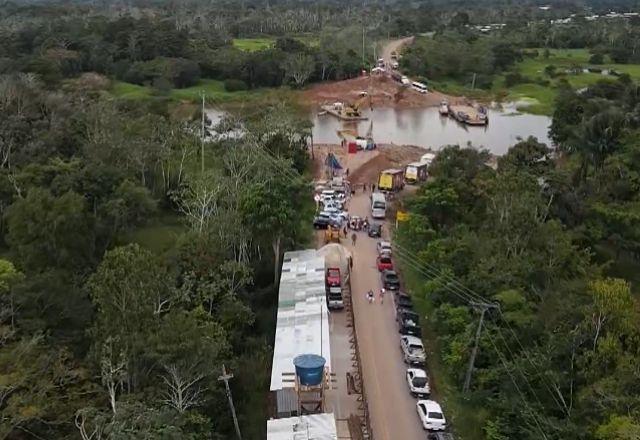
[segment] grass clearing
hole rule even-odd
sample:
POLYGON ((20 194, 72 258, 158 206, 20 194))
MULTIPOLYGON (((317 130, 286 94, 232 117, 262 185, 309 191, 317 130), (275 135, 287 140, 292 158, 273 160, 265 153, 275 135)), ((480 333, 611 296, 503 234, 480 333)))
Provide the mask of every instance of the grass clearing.
MULTIPOLYGON (((252 52, 267 49, 274 47, 276 39, 275 37, 264 37, 262 38, 245 38, 233 39, 232 42, 233 46, 243 51, 252 52)), ((320 43, 319 37, 317 35, 310 34, 306 35, 302 35, 291 37, 311 47, 318 47, 320 43)))
POLYGON ((111 94, 118 98, 138 100, 148 98, 152 96, 152 92, 151 88, 134 84, 124 82, 120 81, 114 81, 111 90, 111 94))
POLYGON ((274 46, 275 42, 275 38, 244 38, 242 39, 233 39, 232 42, 233 46, 241 50, 250 52, 257 51, 270 48, 274 46))
POLYGON ((580 89, 596 83, 601 80, 608 80, 615 81, 617 77, 594 72, 581 72, 580 70, 587 68, 594 68, 628 74, 636 81, 640 81, 640 65, 634 64, 618 64, 607 62, 599 65, 589 64, 590 53, 585 49, 550 49, 548 58, 544 54, 544 49, 529 49, 538 51, 538 55, 534 57, 526 57, 514 67, 514 71, 519 73, 530 81, 509 87, 504 85, 504 75, 499 76, 494 84, 494 93, 505 93, 506 99, 514 101, 531 101, 518 107, 522 110, 530 113, 551 115, 553 108, 553 104, 557 93, 556 89, 560 81, 564 79, 575 89, 580 89), (551 65, 555 67, 556 75, 551 77, 545 73, 545 68, 551 65), (567 73, 567 70, 576 68, 580 73, 567 73), (548 81, 548 85, 543 84, 548 81))
POLYGON ((430 82, 434 88, 445 93, 460 96, 466 96, 473 99, 486 100, 497 99, 517 102, 519 110, 532 114, 551 115, 553 111, 554 101, 557 94, 557 87, 561 80, 566 80, 575 89, 580 89, 596 83, 601 80, 615 81, 617 76, 593 72, 567 73, 567 69, 578 69, 595 68, 629 74, 633 80, 640 81, 640 64, 615 64, 605 56, 605 63, 597 65, 588 63, 591 55, 587 49, 550 49, 548 58, 544 56, 545 51, 542 47, 535 49, 526 49, 530 52, 536 50, 539 54, 534 57, 526 57, 515 65, 511 72, 520 73, 528 81, 508 87, 505 84, 505 74, 496 76, 491 90, 473 90, 467 85, 453 79, 430 82), (556 66, 556 75, 551 77, 545 73, 545 68, 550 65, 556 66))
POLYGON ((182 89, 172 89, 167 93, 163 93, 155 90, 150 86, 142 86, 119 81, 115 81, 110 91, 112 96, 123 99, 140 100, 159 98, 169 98, 176 103, 186 102, 199 103, 201 99, 201 92, 204 91, 206 100, 209 105, 214 104, 220 104, 237 102, 248 103, 261 100, 278 99, 287 99, 290 95, 292 91, 287 88, 264 88, 241 91, 229 92, 225 90, 223 81, 207 79, 202 79, 194 86, 182 89))

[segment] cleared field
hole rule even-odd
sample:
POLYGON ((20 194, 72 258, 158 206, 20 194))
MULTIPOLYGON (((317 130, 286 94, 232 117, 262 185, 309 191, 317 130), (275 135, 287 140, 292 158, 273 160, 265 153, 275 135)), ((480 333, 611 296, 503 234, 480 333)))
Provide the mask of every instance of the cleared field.
POLYGON ((257 51, 269 48, 273 46, 275 42, 275 38, 249 38, 245 39, 233 39, 233 46, 239 49, 246 51, 257 51))
POLYGON ((119 98, 130 99, 144 99, 149 98, 152 94, 151 88, 147 87, 120 81, 115 81, 112 86, 110 92, 114 96, 119 98))
POLYGON ((168 97, 172 100, 177 101, 187 101, 196 102, 200 100, 200 93, 204 90, 207 101, 226 102, 241 100, 249 100, 259 98, 274 92, 273 90, 263 89, 257 89, 242 91, 229 92, 224 89, 224 83, 221 81, 204 79, 194 86, 182 89, 173 89, 166 93, 162 93, 155 90, 149 86, 142 86, 119 81, 114 82, 110 92, 113 96, 124 99, 141 100, 156 97, 168 97))
MULTIPOLYGON (((262 38, 253 38, 233 39, 232 44, 235 47, 244 51, 252 52, 270 48, 274 46, 276 39, 275 37, 264 37, 262 38)), ((317 47, 319 44, 319 38, 315 35, 301 35, 293 37, 293 38, 311 47, 317 47)))
POLYGON ((616 76, 597 73, 579 73, 575 74, 565 73, 569 69, 577 69, 594 68, 628 74, 636 81, 640 80, 640 64, 621 64, 611 63, 609 59, 605 56, 605 63, 597 65, 589 63, 590 53, 585 49, 569 49, 549 50, 549 56, 545 58, 544 49, 529 49, 529 51, 538 50, 538 57, 527 57, 516 65, 515 71, 526 77, 527 81, 507 88, 504 82, 504 75, 497 78, 494 84, 494 91, 504 94, 506 92, 507 99, 522 102, 522 109, 532 113, 543 114, 550 114, 553 108, 553 104, 556 94, 556 87, 561 79, 567 80, 573 88, 579 89, 593 84, 601 80, 615 80, 616 76), (556 73, 553 78, 545 73, 546 66, 554 66, 556 73), (547 86, 543 83, 548 80, 547 86))

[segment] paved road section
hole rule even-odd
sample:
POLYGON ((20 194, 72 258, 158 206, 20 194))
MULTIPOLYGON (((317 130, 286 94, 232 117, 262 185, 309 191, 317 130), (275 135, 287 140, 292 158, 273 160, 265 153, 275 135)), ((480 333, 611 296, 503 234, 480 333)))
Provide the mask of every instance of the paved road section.
MULTIPOLYGON (((342 241, 354 254, 354 267, 351 284, 357 334, 362 365, 364 385, 366 389, 375 440, 424 440, 426 435, 422 428, 415 407, 416 399, 410 395, 405 378, 406 366, 402 359, 396 322, 392 294, 387 294, 382 305, 378 296, 381 285, 380 275, 376 268, 376 247, 377 239, 370 238, 363 232, 359 232, 355 248, 351 244, 351 239, 342 241), (365 293, 370 290, 376 291, 376 300, 372 305, 365 299, 365 293)), ((359 190, 349 203, 349 214, 370 217, 369 192, 365 193, 359 190)))

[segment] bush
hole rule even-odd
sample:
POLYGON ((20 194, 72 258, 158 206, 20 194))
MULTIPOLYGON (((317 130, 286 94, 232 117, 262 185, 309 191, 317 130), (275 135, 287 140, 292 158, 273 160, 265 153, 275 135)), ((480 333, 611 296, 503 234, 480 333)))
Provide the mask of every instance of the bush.
POLYGON ((553 78, 556 74, 556 66, 554 65, 547 65, 544 70, 545 74, 550 77, 553 78))
POLYGON ((505 76, 505 86, 507 87, 511 87, 517 84, 526 83, 526 82, 530 82, 528 78, 517 72, 510 72, 512 73, 507 73, 505 76))
POLYGON ((536 84, 540 85, 541 86, 546 87, 550 85, 550 81, 546 79, 545 79, 540 78, 536 80, 536 84))
POLYGON ((594 53, 589 59, 589 63, 592 64, 603 64, 604 62, 604 56, 600 53, 594 53))
POLYGON ((228 79, 224 81, 224 87, 227 92, 231 92, 247 90, 247 84, 243 81, 239 79, 228 79))
POLYGON ((143 85, 153 83, 160 78, 165 78, 173 87, 180 88, 188 87, 196 84, 200 77, 200 70, 198 64, 190 60, 178 58, 167 58, 159 57, 150 61, 138 62, 132 64, 124 75, 124 80, 131 83, 143 85))
POLYGON ((489 89, 492 87, 493 83, 493 77, 492 75, 482 74, 478 74, 476 77, 475 86, 476 88, 485 89, 489 89))

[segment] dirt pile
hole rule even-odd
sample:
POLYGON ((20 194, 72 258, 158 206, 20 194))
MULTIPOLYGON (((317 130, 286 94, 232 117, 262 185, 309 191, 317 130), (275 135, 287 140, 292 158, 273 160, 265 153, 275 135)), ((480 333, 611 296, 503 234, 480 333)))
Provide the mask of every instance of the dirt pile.
POLYGON ((437 106, 443 100, 451 101, 456 99, 433 90, 426 94, 422 94, 409 87, 402 87, 400 83, 385 74, 359 77, 341 81, 327 82, 316 84, 303 92, 302 101, 308 105, 330 104, 336 102, 356 103, 366 91, 366 97, 360 100, 360 108, 375 107, 416 108, 420 107, 437 106))
POLYGON ((371 151, 359 151, 355 154, 347 154, 346 150, 338 145, 314 145, 314 152, 315 159, 313 163, 314 178, 321 179, 327 178, 324 174, 325 170, 324 163, 328 153, 334 154, 340 163, 344 170, 349 170, 349 180, 353 183, 371 183, 376 182, 380 172, 389 168, 402 168, 409 163, 419 160, 420 158, 427 150, 416 146, 398 145, 381 145, 378 149, 371 151))

